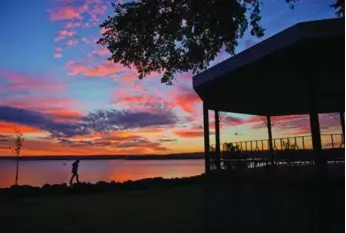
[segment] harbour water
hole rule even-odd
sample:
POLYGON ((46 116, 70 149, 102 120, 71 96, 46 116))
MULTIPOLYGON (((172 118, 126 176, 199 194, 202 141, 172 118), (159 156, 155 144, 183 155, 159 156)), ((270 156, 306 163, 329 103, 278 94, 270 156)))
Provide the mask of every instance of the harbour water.
MULTIPOLYGON (((187 177, 202 174, 204 170, 204 160, 81 160, 79 168, 80 182, 89 182, 94 183, 98 181, 118 181, 137 180, 145 178, 160 177, 166 178, 183 177, 187 177)), ((71 175, 71 168, 73 161, 51 160, 40 160, 38 161, 20 161, 19 168, 19 184, 24 185, 41 186, 45 184, 54 184, 67 183, 71 175)), ((0 160, 0 187, 8 187, 14 184, 16 163, 15 160, 0 160)))

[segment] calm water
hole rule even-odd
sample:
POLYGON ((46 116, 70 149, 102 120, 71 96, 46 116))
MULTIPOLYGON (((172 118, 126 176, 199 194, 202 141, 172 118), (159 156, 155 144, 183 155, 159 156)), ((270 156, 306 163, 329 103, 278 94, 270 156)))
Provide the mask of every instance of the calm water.
MULTIPOLYGON (((136 180, 145 178, 158 177, 168 178, 193 176, 203 173, 204 169, 204 164, 203 160, 144 160, 140 161, 128 160, 84 160, 80 161, 79 171, 80 181, 84 182, 111 181, 117 181, 136 180)), ((19 165, 19 184, 24 185, 41 186, 47 183, 51 184, 66 183, 68 182, 71 174, 71 166, 74 161, 21 161, 19 165)), ((0 187, 6 187, 10 186, 14 183, 15 173, 15 161, 9 160, 0 160, 0 187)))

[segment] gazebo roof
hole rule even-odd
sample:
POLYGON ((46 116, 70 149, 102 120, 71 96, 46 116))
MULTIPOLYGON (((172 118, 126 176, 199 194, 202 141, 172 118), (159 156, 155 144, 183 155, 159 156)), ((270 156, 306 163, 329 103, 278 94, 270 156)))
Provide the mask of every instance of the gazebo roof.
POLYGON ((310 110, 310 98, 317 98, 317 110, 321 113, 345 111, 345 21, 339 18, 298 23, 230 58, 193 77, 193 88, 210 109, 231 112, 259 115, 272 115, 307 114, 310 110))

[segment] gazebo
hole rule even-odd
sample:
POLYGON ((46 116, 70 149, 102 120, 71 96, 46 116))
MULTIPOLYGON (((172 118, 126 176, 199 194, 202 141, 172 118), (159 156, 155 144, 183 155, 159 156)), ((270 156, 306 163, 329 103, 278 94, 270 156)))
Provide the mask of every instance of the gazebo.
POLYGON ((309 114, 313 149, 317 153, 316 162, 322 162, 318 158, 322 147, 318 114, 339 112, 344 136, 345 86, 345 20, 340 18, 305 22, 299 23, 282 31, 277 34, 218 64, 193 77, 193 88, 203 101, 205 168, 207 173, 210 169, 210 151, 208 110, 215 110, 215 147, 217 158, 221 156, 220 147, 219 111, 265 116, 267 120, 269 149, 273 151, 271 124, 271 116, 309 114))

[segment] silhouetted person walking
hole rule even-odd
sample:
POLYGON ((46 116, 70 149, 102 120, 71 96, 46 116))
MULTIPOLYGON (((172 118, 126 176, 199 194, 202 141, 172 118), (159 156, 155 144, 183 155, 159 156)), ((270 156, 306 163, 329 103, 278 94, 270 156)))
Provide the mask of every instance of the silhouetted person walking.
POLYGON ((70 185, 72 185, 73 179, 76 178, 77 183, 79 183, 78 168, 79 164, 79 160, 76 160, 72 165, 72 176, 70 180, 70 185))

